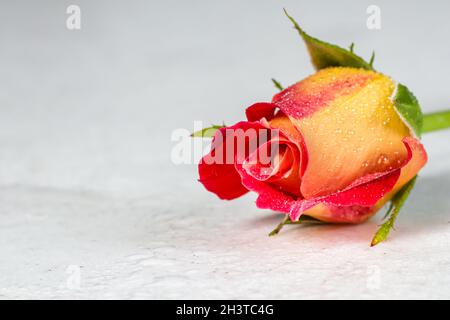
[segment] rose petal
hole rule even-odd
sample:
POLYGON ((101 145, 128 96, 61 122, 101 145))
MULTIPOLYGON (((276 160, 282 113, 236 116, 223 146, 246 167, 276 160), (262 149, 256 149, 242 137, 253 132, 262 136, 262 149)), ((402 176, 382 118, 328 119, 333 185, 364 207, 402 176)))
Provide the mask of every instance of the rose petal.
POLYGON ((327 107, 335 98, 353 94, 358 91, 373 79, 377 74, 374 72, 351 68, 328 68, 322 70, 311 76, 287 88, 274 96, 272 103, 283 111, 287 115, 296 119, 300 119, 309 116, 322 109, 327 107))
POLYGON ((292 91, 288 99, 284 96, 274 98, 274 103, 278 105, 282 112, 290 116, 292 121, 302 134, 308 154, 308 164, 302 179, 301 193, 307 199, 328 195, 348 187, 356 180, 368 175, 381 175, 388 171, 402 167, 407 157, 407 151, 402 142, 403 138, 410 135, 410 131, 397 114, 390 98, 394 90, 395 86, 391 79, 383 75, 369 71, 345 68, 332 68, 321 71, 287 90, 292 91))
POLYGON ((258 121, 264 118, 269 121, 270 120, 274 117, 276 112, 277 106, 271 103, 261 102, 260 103, 256 103, 247 108, 245 112, 246 112, 246 116, 248 120, 248 121, 253 122, 258 121))
MULTIPOLYGON (((220 198, 226 200, 231 200, 240 197, 249 191, 242 185, 240 175, 237 173, 234 162, 237 157, 243 158, 247 155, 240 155, 236 146, 236 141, 235 130, 241 130, 245 133, 249 130, 267 130, 258 123, 246 122, 239 122, 236 125, 218 130, 213 140, 211 151, 203 157, 198 166, 199 174, 199 180, 205 187, 209 191, 214 193, 220 198), (228 150, 226 146, 234 141, 234 148, 228 150), (214 159, 221 159, 220 163, 214 162, 214 159), (228 163, 230 158, 233 160, 232 163, 228 163)), ((248 153, 248 144, 245 149, 248 153)))
POLYGON ((272 186, 278 190, 286 192, 296 197, 301 197, 300 190, 300 176, 299 171, 301 160, 301 156, 297 145, 283 137, 279 137, 268 142, 267 145, 272 145, 277 144, 280 151, 272 161, 265 165, 260 163, 257 159, 261 153, 260 149, 265 148, 263 154, 267 149, 266 145, 260 146, 260 148, 249 156, 248 160, 244 162, 242 166, 245 171, 256 180, 270 184, 272 186))
POLYGON ((304 212, 303 214, 320 220, 320 221, 332 223, 340 223, 355 224, 363 222, 371 217, 377 210, 375 206, 345 206, 341 207, 328 204, 320 204, 304 212))
POLYGON ((349 206, 363 206, 368 207, 373 206, 386 194, 392 190, 400 175, 400 170, 394 171, 367 183, 327 196, 301 200, 295 199, 265 183, 257 180, 246 173, 242 166, 236 165, 237 170, 241 176, 243 185, 248 189, 258 193, 258 197, 256 203, 259 208, 268 209, 290 214, 292 220, 295 221, 306 211, 321 203, 329 205, 342 207, 349 206))
POLYGON ((408 162, 401 170, 400 176, 393 189, 388 193, 374 206, 369 207, 359 206, 340 207, 331 205, 327 205, 321 204, 303 213, 303 214, 328 222, 334 222, 359 223, 369 218, 374 214, 388 201, 408 182, 417 175, 417 174, 427 162, 427 154, 422 144, 416 139, 408 137, 403 140, 408 150, 408 162))
POLYGON ((411 156, 410 160, 401 170, 401 174, 396 184, 391 192, 386 195, 378 202, 377 207, 379 209, 387 202, 404 186, 417 175, 420 170, 424 167, 428 160, 428 157, 423 145, 415 138, 408 137, 403 140, 408 149, 411 156))

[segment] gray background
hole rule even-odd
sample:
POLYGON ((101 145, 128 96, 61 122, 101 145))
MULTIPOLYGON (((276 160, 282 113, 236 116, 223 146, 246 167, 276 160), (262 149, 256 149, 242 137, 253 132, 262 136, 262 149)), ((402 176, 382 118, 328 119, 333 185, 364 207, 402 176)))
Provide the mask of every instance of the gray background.
POLYGON ((443 1, 201 1, 0 1, 0 297, 31 298, 349 298, 449 297, 450 204, 447 191, 450 186, 449 145, 450 132, 431 134, 424 138, 430 161, 412 198, 400 217, 397 230, 390 241, 374 249, 366 247, 380 217, 360 226, 350 227, 289 228, 272 240, 265 236, 280 217, 255 209, 251 195, 230 203, 221 202, 198 184, 195 165, 174 166, 170 161, 171 133, 176 128, 192 129, 194 120, 232 123, 243 118, 243 109, 255 101, 268 101, 276 91, 269 79, 273 76, 286 85, 296 82, 313 72, 305 48, 281 10, 284 6, 313 36, 344 46, 354 42, 356 52, 368 59, 372 50, 376 51, 375 67, 408 86, 417 96, 426 112, 450 107, 450 47, 447 42, 450 29, 450 3, 443 1), (80 5, 82 12, 82 30, 71 31, 66 28, 66 7, 71 4, 80 5), (381 7, 382 30, 368 30, 366 9, 371 3, 381 7), (67 283, 72 265, 81 267, 81 288, 73 289, 67 283))

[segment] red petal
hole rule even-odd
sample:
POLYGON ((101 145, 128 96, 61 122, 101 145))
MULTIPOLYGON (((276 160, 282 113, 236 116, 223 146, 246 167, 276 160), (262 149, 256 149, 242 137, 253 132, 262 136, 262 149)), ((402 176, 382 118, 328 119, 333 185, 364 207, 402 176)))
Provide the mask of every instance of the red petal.
POLYGON ((362 206, 373 206, 387 193, 392 190, 399 178, 401 170, 399 169, 388 174, 364 184, 359 185, 341 192, 336 193, 332 195, 316 199, 317 201, 338 206, 351 206, 355 205, 362 206))
POLYGON ((290 141, 286 137, 282 136, 271 140, 266 144, 262 145, 259 149, 249 156, 248 160, 242 164, 244 170, 255 179, 272 185, 279 189, 296 197, 301 197, 300 190, 300 177, 299 173, 301 156, 298 148, 296 144, 290 141), (258 160, 263 153, 270 148, 267 146, 273 144, 278 144, 279 154, 273 157, 269 163, 262 163, 258 160))
POLYGON ((249 191, 242 185, 240 176, 237 172, 234 163, 227 163, 227 159, 229 158, 235 161, 237 157, 244 157, 247 155, 238 155, 235 142, 234 147, 233 154, 227 156, 227 143, 233 143, 232 139, 236 139, 234 130, 240 129, 246 132, 250 129, 262 129, 267 130, 258 123, 240 122, 233 126, 219 129, 213 140, 211 150, 208 154, 203 157, 198 166, 199 176, 199 180, 205 187, 209 191, 214 193, 220 198, 224 200, 231 200, 240 197, 249 191), (212 160, 220 158, 221 164, 212 160))
POLYGON ((272 103, 279 107, 283 113, 296 119, 301 119, 310 115, 321 109, 328 107, 331 101, 341 96, 348 95, 358 91, 370 81, 376 74, 372 72, 364 70, 347 68, 328 68, 322 70, 307 78, 291 86, 277 94, 273 98, 272 103))
POLYGON ((231 200, 239 197, 247 193, 249 191, 242 185, 240 176, 236 171, 234 165, 224 164, 220 165, 201 163, 199 166, 199 171, 200 181, 208 191, 215 193, 221 200, 231 200))
POLYGON ((271 103, 262 102, 260 103, 256 103, 252 105, 246 109, 246 114, 248 121, 258 121, 264 118, 269 121, 273 118, 276 112, 277 107, 276 105, 271 103))
MULTIPOLYGON (((318 205, 325 206, 326 215, 313 211, 306 213, 324 221, 341 222, 360 222, 368 218, 372 214, 376 212, 375 207, 381 199, 392 191, 399 179, 402 169, 397 169, 383 174, 369 175, 359 179, 346 189, 330 195, 308 199, 296 199, 288 195, 261 181, 256 180, 245 171, 241 166, 237 165, 236 168, 241 176, 243 185, 259 194, 256 203, 259 208, 266 209, 270 209, 284 213, 290 214, 292 220, 296 221, 304 212, 312 209, 318 205)), ((408 152, 408 159, 403 163, 403 168, 407 168, 413 157, 415 149, 420 149, 420 143, 413 143, 412 139, 405 139, 404 142, 408 152)))
POLYGON ((249 189, 259 194, 256 203, 259 208, 266 209, 270 209, 281 212, 290 214, 292 220, 297 221, 302 213, 312 208, 321 203, 339 207, 352 206, 360 206, 369 207, 373 206, 386 194, 391 191, 398 179, 400 174, 400 170, 396 170, 392 172, 367 183, 327 196, 317 198, 300 200, 291 197, 279 191, 265 183, 257 180, 246 173, 242 166, 237 165, 236 167, 241 176, 243 185, 249 189))

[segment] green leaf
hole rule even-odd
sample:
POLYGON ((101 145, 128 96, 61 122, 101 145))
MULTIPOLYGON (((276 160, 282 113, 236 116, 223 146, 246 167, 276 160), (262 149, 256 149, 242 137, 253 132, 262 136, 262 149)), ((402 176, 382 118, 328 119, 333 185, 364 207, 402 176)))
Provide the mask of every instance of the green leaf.
POLYGON ((284 89, 280 82, 277 81, 277 80, 273 78, 271 79, 275 87, 281 91, 284 90, 284 89))
POLYGON ((397 84, 397 91, 393 101, 396 109, 406 123, 415 134, 417 137, 421 137, 423 125, 423 114, 420 106, 417 99, 411 91, 405 86, 401 84, 397 84))
POLYGON ((388 236, 390 232, 394 227, 395 221, 401 209, 408 198, 417 180, 417 176, 408 183, 393 197, 391 201, 391 205, 385 217, 389 217, 380 227, 373 238, 370 246, 374 246, 385 240, 388 236))
POLYGON ((317 70, 330 67, 346 67, 361 68, 369 70, 373 70, 371 65, 359 56, 353 53, 353 43, 350 47, 350 50, 345 49, 335 45, 322 41, 307 34, 289 14, 284 8, 285 14, 294 25, 295 28, 303 39, 310 54, 312 63, 317 70))
POLYGON ((201 130, 195 132, 191 134, 191 137, 196 138, 210 138, 214 137, 215 134, 218 129, 225 127, 225 125, 212 125, 211 127, 205 128, 201 130))

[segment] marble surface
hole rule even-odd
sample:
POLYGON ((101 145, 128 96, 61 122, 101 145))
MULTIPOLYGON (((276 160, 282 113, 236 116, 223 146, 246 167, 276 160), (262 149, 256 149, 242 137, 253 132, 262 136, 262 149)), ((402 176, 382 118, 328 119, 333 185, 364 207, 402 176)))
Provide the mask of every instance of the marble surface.
POLYGON ((449 5, 444 3, 410 5, 405 1, 377 1, 382 11, 382 30, 366 29, 368 1, 303 1, 188 1, 77 2, 82 10, 82 29, 70 32, 65 26, 67 1, 14 2, 0 3, 0 67, 0 298, 92 298, 96 299, 187 298, 250 298, 319 299, 338 298, 450 298, 450 131, 427 135, 424 140, 430 159, 389 240, 373 249, 368 246, 382 214, 364 224, 353 226, 287 226, 276 238, 267 236, 281 217, 275 213, 254 208, 255 195, 249 195, 232 202, 221 202, 196 182, 196 165, 175 165, 169 160, 172 147, 171 134, 175 128, 192 129, 194 120, 231 123, 243 117, 243 108, 255 101, 268 100, 275 91, 269 79, 275 77, 284 84, 292 83, 312 73, 305 49, 281 11, 284 6, 314 35, 344 45, 354 41, 357 52, 367 57, 375 47, 377 53, 376 68, 407 84, 416 93, 426 112, 450 107, 449 45, 438 41, 450 32, 449 5), (439 29, 434 26, 430 21, 439 21, 439 29))

